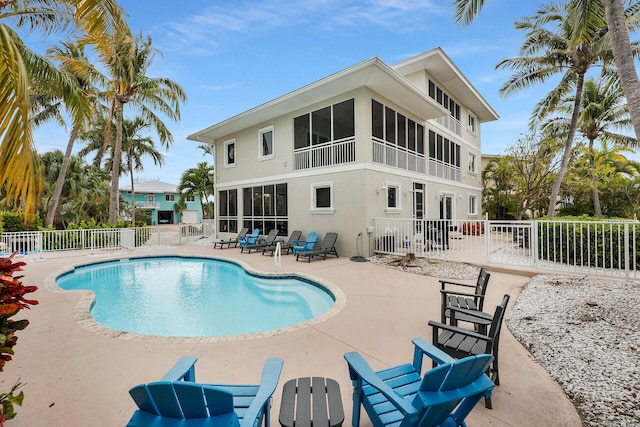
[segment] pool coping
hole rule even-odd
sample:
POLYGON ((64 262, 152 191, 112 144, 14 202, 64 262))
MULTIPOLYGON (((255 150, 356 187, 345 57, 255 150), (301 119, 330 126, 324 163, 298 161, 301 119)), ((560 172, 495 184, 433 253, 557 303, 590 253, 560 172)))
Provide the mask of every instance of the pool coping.
POLYGON ((333 283, 308 274, 297 272, 267 272, 256 270, 246 263, 239 260, 203 255, 157 255, 116 256, 112 258, 77 264, 70 268, 66 268, 58 272, 50 274, 45 281, 45 288, 54 292, 77 293, 81 295, 73 313, 73 317, 80 326, 94 334, 130 341, 165 343, 207 343, 249 340, 270 337, 304 329, 323 322, 339 313, 346 304, 347 298, 343 291, 333 283), (236 264, 242 268, 249 274, 264 277, 288 277, 295 276, 318 284, 331 294, 335 300, 332 307, 322 314, 311 319, 281 328, 253 333, 216 336, 189 337, 181 336, 163 336, 151 335, 122 331, 110 328, 97 322, 91 315, 90 311, 95 299, 93 291, 85 290, 66 290, 59 287, 55 279, 80 267, 124 260, 148 258, 157 258, 159 257, 173 257, 216 260, 236 264))

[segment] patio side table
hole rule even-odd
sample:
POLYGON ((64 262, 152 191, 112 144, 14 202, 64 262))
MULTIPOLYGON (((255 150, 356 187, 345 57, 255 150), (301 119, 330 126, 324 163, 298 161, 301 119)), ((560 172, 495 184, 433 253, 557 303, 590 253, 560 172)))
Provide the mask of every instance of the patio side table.
POLYGON ((279 416, 279 422, 282 427, 325 427, 340 427, 344 420, 344 413, 339 386, 335 380, 329 378, 315 377, 304 377, 290 380, 284 384, 279 416))

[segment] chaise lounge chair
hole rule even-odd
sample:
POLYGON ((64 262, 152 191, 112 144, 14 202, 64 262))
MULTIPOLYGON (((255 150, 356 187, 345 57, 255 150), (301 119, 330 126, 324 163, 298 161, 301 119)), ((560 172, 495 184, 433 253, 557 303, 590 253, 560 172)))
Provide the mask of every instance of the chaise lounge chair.
POLYGON ((272 229, 264 239, 259 239, 253 244, 249 244, 241 246, 241 252, 242 254, 246 248, 249 254, 252 252, 250 251, 254 249, 256 250, 261 249, 274 243, 278 235, 279 231, 278 229, 272 229))
POLYGON ((491 362, 493 356, 486 354, 468 357, 457 361, 424 340, 419 338, 412 340, 415 346, 413 362, 375 372, 356 351, 345 354, 354 388, 353 399, 352 427, 360 426, 360 406, 364 407, 374 427, 398 426, 407 427, 466 426, 464 420, 481 398, 494 388, 494 384, 484 372, 491 362), (421 368, 424 355, 432 359, 438 366, 428 371, 421 378, 421 368))
POLYGON ((229 249, 233 243, 235 248, 240 241, 240 240, 245 237, 248 232, 248 228, 242 228, 238 234, 236 238, 225 240, 216 241, 212 244, 214 244, 214 249, 219 245, 220 249, 224 249, 224 245, 227 245, 229 249))
POLYGON ((277 386, 284 360, 275 358, 267 359, 263 369, 261 383, 257 385, 203 384, 195 383, 195 367, 196 357, 184 356, 174 366, 160 381, 133 387, 129 392, 139 409, 135 411, 126 427, 140 427, 144 426, 171 427, 207 426, 222 427, 259 427, 264 422, 265 427, 270 427, 270 399, 277 386))
POLYGON ((293 244, 292 250, 294 255, 301 251, 305 251, 312 250, 315 246, 318 240, 317 232, 310 232, 307 236, 305 240, 298 240, 294 241, 294 246, 293 244))
MULTIPOLYGON (((299 240, 302 234, 301 230, 294 230, 291 234, 287 242, 281 242, 281 253, 285 253, 288 255, 292 249, 295 241, 299 240)), ((262 251, 262 255, 265 255, 266 252, 270 252, 270 255, 273 256, 277 247, 278 240, 271 245, 264 247, 262 251)))
POLYGON ((311 250, 303 250, 296 252, 296 262, 299 258, 301 256, 309 262, 314 256, 318 255, 322 255, 326 261, 327 255, 334 255, 339 258, 335 245, 338 237, 338 233, 332 232, 328 232, 325 236, 323 240, 311 250))

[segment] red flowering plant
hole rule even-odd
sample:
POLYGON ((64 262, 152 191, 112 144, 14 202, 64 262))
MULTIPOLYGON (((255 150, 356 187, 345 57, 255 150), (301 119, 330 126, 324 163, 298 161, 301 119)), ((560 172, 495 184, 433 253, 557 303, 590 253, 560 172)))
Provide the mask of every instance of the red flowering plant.
MULTIPOLYGON (((17 341, 16 332, 27 327, 29 323, 27 319, 15 321, 11 318, 21 310, 39 303, 35 300, 26 299, 23 295, 37 291, 37 286, 23 286, 20 280, 23 276, 14 276, 15 272, 22 271, 22 267, 27 264, 23 262, 12 262, 17 252, 6 258, 0 258, 0 372, 2 372, 6 362, 12 359, 14 352, 13 348, 17 341)), ((18 394, 14 394, 21 384, 16 383, 8 393, 0 393, 0 426, 4 426, 4 421, 15 418, 14 405, 21 405, 24 395, 22 391, 18 394)))

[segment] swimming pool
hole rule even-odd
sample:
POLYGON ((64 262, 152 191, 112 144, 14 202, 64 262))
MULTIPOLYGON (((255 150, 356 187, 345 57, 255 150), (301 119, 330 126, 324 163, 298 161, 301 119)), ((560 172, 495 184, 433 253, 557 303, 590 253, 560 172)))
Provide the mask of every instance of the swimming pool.
POLYGON ((146 335, 161 336, 190 337, 223 336, 254 333, 287 327, 319 316, 331 309, 335 301, 334 297, 326 288, 310 280, 293 275, 275 276, 262 276, 249 272, 234 262, 207 258, 166 256, 162 257, 144 257, 109 261, 79 266, 58 276, 56 280, 57 286, 65 290, 90 290, 95 294, 90 313, 97 322, 112 329, 146 335))

